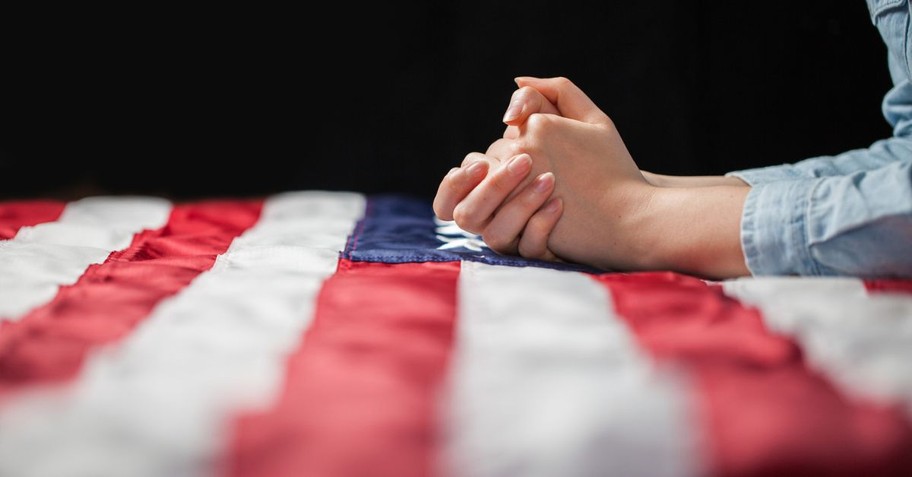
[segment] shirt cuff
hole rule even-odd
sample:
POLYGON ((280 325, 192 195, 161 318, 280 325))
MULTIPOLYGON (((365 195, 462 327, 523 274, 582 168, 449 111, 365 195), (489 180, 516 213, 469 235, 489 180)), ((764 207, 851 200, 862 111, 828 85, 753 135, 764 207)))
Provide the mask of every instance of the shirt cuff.
POLYGON ((810 252, 807 230, 807 218, 813 192, 820 179, 761 183, 752 187, 746 198, 742 215, 741 228, 741 241, 747 267, 752 275, 820 275, 820 271, 810 252))
POLYGON ((752 186, 774 182, 803 179, 802 175, 790 164, 775 165, 729 172, 724 175, 727 177, 735 177, 743 181, 752 186))

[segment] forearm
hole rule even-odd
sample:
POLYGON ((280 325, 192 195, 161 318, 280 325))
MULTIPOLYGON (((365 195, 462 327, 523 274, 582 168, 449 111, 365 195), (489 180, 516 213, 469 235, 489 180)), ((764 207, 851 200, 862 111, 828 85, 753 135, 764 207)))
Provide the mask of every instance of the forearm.
POLYGON ((568 203, 593 204, 594 208, 566 207, 548 242, 549 247, 558 256, 568 261, 586 264, 600 269, 622 271, 646 271, 667 270, 716 279, 750 275, 741 245, 741 219, 746 197, 751 188, 747 186, 658 187, 643 181, 629 180, 617 182, 597 193, 583 190, 567 191, 563 199, 568 203))
POLYGON ((708 185, 695 187, 652 188, 647 205, 641 209, 642 217, 633 239, 645 245, 638 268, 646 270, 672 270, 717 279, 750 275, 745 263, 740 237, 740 226, 744 202, 750 188, 742 185, 708 185))

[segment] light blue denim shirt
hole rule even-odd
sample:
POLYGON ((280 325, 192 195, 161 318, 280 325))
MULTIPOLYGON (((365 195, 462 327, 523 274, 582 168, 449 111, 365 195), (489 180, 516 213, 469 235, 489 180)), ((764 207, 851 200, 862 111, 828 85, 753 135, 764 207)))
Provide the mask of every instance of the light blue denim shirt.
POLYGON ((867 0, 872 21, 877 27, 888 49, 888 67, 894 84, 882 102, 883 115, 893 128, 893 137, 875 142, 870 148, 847 151, 839 155, 811 158, 796 163, 730 172, 726 175, 738 177, 752 186, 745 203, 741 225, 741 240, 747 266, 753 275, 847 275, 863 277, 912 277, 912 82, 912 46, 910 42, 910 0, 867 0))

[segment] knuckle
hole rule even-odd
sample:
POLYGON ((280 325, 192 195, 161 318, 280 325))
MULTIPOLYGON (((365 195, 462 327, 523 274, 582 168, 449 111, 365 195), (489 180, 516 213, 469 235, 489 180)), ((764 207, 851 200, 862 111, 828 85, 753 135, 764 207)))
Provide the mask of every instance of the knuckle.
POLYGON ((453 219, 460 228, 471 233, 479 233, 480 229, 478 226, 479 222, 477 219, 465 205, 459 204, 453 209, 453 219))
POLYGON ((551 128, 554 123, 554 119, 552 115, 539 113, 531 114, 526 121, 527 130, 530 134, 535 135, 546 134, 549 129, 551 128))
POLYGON ((504 144, 501 150, 502 156, 501 165, 508 163, 511 158, 524 153, 529 153, 529 143, 535 140, 526 134, 522 134, 522 135, 504 144))
POLYGON ((487 148, 486 153, 488 155, 500 159, 504 159, 510 155, 510 152, 513 146, 514 140, 510 138, 503 137, 496 140, 487 148))
POLYGON ((555 83, 556 83, 558 88, 561 89, 565 89, 573 86, 573 84, 567 77, 563 76, 559 76, 554 78, 555 83))

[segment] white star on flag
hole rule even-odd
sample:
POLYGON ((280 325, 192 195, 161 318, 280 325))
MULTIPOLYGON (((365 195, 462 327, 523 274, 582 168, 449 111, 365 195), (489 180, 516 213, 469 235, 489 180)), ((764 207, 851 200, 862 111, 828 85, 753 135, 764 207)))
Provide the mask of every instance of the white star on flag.
POLYGON ((436 226, 437 239, 444 243, 437 248, 439 250, 445 250, 459 248, 464 248, 476 252, 481 252, 483 248, 488 248, 479 235, 468 232, 462 229, 453 221, 445 221, 435 217, 434 220, 436 226))

